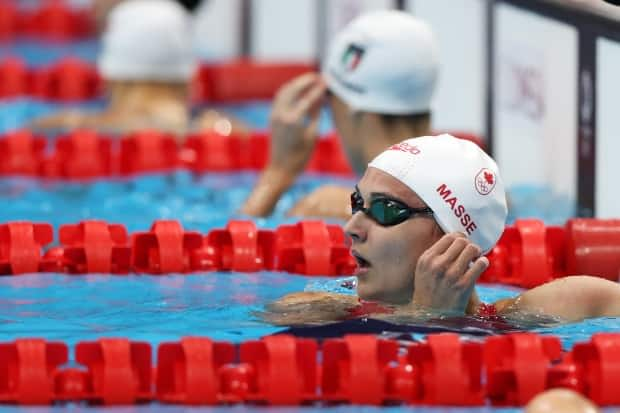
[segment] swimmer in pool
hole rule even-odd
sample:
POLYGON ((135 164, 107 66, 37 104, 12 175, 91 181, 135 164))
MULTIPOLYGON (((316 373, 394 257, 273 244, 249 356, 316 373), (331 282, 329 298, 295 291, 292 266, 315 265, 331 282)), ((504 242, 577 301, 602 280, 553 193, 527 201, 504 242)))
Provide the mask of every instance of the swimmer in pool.
POLYGON ((110 12, 102 37, 102 52, 97 63, 100 73, 104 79, 108 100, 106 108, 100 112, 86 112, 82 110, 65 111, 35 120, 30 127, 41 130, 72 130, 78 128, 88 128, 115 134, 147 129, 155 129, 173 133, 180 137, 189 131, 218 127, 225 132, 234 129, 241 133, 248 131, 243 125, 214 111, 207 111, 192 122, 190 118, 190 83, 196 68, 196 62, 192 48, 191 23, 190 13, 174 0, 125 0, 116 5, 110 12))
MULTIPOLYGON (((435 87, 438 69, 438 54, 435 39, 428 25, 406 12, 384 10, 367 13, 355 19, 337 34, 329 50, 322 75, 314 73, 302 75, 282 87, 275 97, 271 117, 272 142, 270 160, 241 211, 247 215, 264 216, 271 213, 281 195, 289 189, 307 165, 316 144, 319 112, 322 101, 327 97, 334 124, 354 171, 361 177, 368 162, 388 146, 411 136, 430 135, 431 100, 435 87)), ((292 208, 291 215, 348 218, 350 188, 328 185, 317 189, 292 208)))
POLYGON ((387 318, 420 320, 423 315, 435 316, 490 315, 513 319, 539 319, 574 322, 593 317, 620 316, 620 284, 592 276, 571 276, 555 280, 514 297, 487 304, 482 303, 475 290, 475 283, 490 263, 484 255, 493 248, 503 232, 507 212, 504 186, 495 162, 475 144, 449 135, 441 135, 409 139, 391 146, 370 162, 366 171, 351 195, 352 215, 344 228, 351 241, 351 252, 357 261, 357 296, 312 292, 305 292, 289 295, 268 306, 267 320, 281 324, 298 324, 333 321, 356 315, 387 318))

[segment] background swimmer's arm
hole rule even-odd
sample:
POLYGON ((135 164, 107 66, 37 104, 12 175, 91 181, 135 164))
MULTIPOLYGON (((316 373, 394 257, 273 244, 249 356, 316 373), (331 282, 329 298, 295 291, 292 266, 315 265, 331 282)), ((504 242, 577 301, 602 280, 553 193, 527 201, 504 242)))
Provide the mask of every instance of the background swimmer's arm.
POLYGON ((281 170, 272 168, 268 168, 263 171, 259 178, 250 195, 245 202, 240 211, 243 214, 254 216, 266 216, 271 213, 280 198, 294 182, 295 177, 281 170))
POLYGON ((212 109, 209 109, 199 114, 193 122, 192 125, 192 130, 200 132, 201 131, 205 131, 212 130, 222 135, 236 135, 244 138, 249 137, 250 131, 250 127, 238 119, 212 109))
POLYGON ((312 154, 318 134, 318 125, 321 100, 325 93, 325 86, 318 74, 309 73, 298 77, 283 86, 278 92, 274 101, 271 117, 271 139, 269 164, 259 179, 257 184, 245 204, 241 209, 242 213, 255 216, 264 216, 271 213, 281 195, 293 184, 297 176, 302 173, 312 154))
POLYGON ((30 123, 29 128, 37 130, 58 130, 56 129, 71 130, 84 127, 96 121, 96 117, 95 115, 73 110, 75 111, 67 111, 56 113, 35 119, 30 123))
POLYGON ((557 317, 565 321, 580 321, 587 318, 600 317, 620 317, 620 284, 605 279, 589 276, 572 276, 558 279, 523 293, 514 299, 502 300, 496 303, 498 314, 508 314, 518 312, 524 312, 557 317))
POLYGON ((289 211, 289 215, 294 216, 318 217, 327 218, 337 218, 345 220, 349 219, 351 215, 350 195, 353 188, 330 185, 326 185, 318 188, 313 192, 303 198, 289 211))

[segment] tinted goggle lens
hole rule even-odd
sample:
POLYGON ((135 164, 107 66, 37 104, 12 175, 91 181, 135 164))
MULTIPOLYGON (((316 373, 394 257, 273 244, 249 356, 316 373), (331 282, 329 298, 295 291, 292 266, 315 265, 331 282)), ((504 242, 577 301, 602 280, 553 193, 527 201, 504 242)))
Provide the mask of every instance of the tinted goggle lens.
POLYGON ((359 193, 355 192, 351 194, 351 205, 352 213, 354 214, 360 211, 363 212, 381 225, 395 225, 404 221, 409 217, 408 208, 392 200, 384 198, 376 198, 371 201, 369 208, 365 209, 363 199, 359 193))

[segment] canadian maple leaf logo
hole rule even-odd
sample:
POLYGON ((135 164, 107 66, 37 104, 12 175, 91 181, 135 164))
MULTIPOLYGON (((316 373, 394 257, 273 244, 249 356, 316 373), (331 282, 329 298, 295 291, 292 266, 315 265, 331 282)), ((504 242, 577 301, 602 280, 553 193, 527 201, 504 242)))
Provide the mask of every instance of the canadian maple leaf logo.
POLYGON ((482 168, 478 173, 475 178, 475 187, 478 192, 482 195, 486 195, 490 194, 493 190, 496 184, 496 177, 493 171, 486 168, 482 168))

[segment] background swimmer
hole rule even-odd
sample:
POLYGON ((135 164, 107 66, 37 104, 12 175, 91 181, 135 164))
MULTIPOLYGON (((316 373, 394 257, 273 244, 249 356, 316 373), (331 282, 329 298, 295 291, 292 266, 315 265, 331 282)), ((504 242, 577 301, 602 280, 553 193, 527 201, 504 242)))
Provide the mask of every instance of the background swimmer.
POLYGON ((99 73, 104 77, 108 101, 104 110, 100 112, 88 112, 77 110, 57 113, 34 121, 32 126, 40 130, 88 128, 114 133, 124 133, 146 129, 156 129, 173 133, 180 137, 192 129, 209 129, 224 118, 239 132, 246 132, 247 128, 234 120, 223 117, 218 112, 208 111, 192 122, 190 110, 190 86, 197 64, 193 51, 190 14, 178 2, 171 0, 124 0, 114 7, 110 13, 102 37, 102 50, 98 63, 99 73))
MULTIPOLYGON (((353 20, 334 38, 322 74, 307 74, 293 80, 281 88, 274 101, 271 118, 272 140, 270 161, 242 209, 242 213, 261 216, 271 213, 278 200, 304 170, 316 144, 319 109, 322 99, 327 96, 334 124, 349 159, 356 173, 361 175, 369 161, 386 147, 407 137, 430 134, 431 103, 439 67, 436 42, 428 25, 406 12, 382 10, 368 13, 353 20)), ((350 189, 331 185, 322 187, 302 200, 292 209, 291 214, 347 218, 350 189)))

